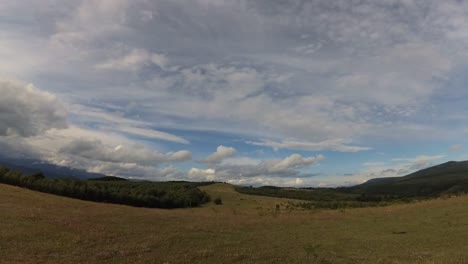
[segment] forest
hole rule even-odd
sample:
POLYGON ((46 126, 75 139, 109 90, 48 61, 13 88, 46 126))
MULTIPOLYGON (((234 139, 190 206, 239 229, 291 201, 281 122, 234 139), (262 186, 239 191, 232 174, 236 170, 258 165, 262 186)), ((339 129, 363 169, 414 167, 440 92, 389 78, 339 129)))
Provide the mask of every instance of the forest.
POLYGON ((196 207, 208 202, 211 200, 210 196, 205 192, 196 187, 212 184, 212 182, 178 182, 174 181, 170 182, 130 181, 121 178, 113 177, 108 177, 88 180, 66 179, 51 179, 46 177, 41 173, 36 173, 32 175, 24 175, 21 173, 4 167, 0 167, 0 183, 13 185, 51 194, 91 201, 122 204, 140 207, 161 208, 177 208, 196 207))

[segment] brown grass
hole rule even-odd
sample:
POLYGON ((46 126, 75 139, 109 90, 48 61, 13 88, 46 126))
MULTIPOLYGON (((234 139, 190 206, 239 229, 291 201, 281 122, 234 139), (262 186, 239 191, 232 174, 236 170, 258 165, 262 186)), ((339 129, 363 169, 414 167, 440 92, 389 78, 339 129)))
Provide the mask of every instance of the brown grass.
POLYGON ((209 204, 201 208, 169 210, 136 208, 125 206, 88 202, 45 194, 0 184, 0 263, 312 263, 468 263, 468 197, 459 197, 386 207, 343 210, 311 211, 289 210, 285 208, 287 200, 283 199, 237 194, 230 185, 218 184, 202 187, 214 197, 221 196, 224 205, 209 204), (280 205, 280 210, 276 211, 276 204, 280 205))

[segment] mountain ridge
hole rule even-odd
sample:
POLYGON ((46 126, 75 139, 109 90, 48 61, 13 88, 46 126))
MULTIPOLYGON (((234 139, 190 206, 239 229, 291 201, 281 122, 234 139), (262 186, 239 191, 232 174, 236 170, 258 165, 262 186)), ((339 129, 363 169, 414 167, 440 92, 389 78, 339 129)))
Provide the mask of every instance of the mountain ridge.
POLYGON ((390 195, 413 196, 436 196, 447 193, 453 193, 468 192, 468 161, 450 161, 420 170, 405 176, 395 177, 377 178, 371 179, 362 184, 350 187, 351 192, 372 195, 390 195))

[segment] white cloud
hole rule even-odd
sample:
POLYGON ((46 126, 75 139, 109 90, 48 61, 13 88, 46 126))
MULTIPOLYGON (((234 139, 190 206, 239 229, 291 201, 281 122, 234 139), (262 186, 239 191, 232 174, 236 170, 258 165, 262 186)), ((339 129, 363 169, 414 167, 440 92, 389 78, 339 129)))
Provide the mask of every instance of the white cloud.
POLYGON ((82 139, 80 140, 73 140, 68 144, 60 148, 59 153, 62 154, 66 154, 80 157, 92 160, 97 160, 107 162, 147 164, 158 165, 156 164, 169 161, 184 161, 191 158, 191 153, 188 151, 181 151, 173 153, 165 154, 147 148, 143 146, 134 145, 132 146, 122 146, 124 145, 112 146, 106 145, 102 142, 98 140, 92 140, 82 139))
POLYGON ((182 180, 186 177, 180 172, 174 166, 170 165, 162 169, 159 169, 153 166, 149 166, 139 165, 135 163, 118 163, 100 162, 85 168, 88 170, 88 171, 108 175, 124 177, 134 179, 160 181, 182 180))
MULTIPOLYGON (((168 133, 151 129, 147 128, 132 127, 126 126, 113 126, 112 129, 129 134, 141 136, 149 138, 162 140, 175 142, 183 144, 188 144, 191 143, 187 140, 178 136, 168 133)), ((108 127, 103 126, 102 129, 107 129, 108 127)))
POLYGON ((187 175, 190 180, 197 181, 211 181, 218 180, 216 176, 216 171, 213 169, 207 169, 205 170, 196 168, 192 168, 188 171, 187 175))
POLYGON ((304 182, 302 179, 298 178, 296 178, 295 183, 296 186, 299 186, 303 184, 304 182))
POLYGON ((94 126, 98 126, 101 130, 125 133, 137 136, 141 136, 150 139, 154 139, 175 142, 183 144, 190 144, 189 141, 179 136, 151 128, 152 124, 149 122, 144 121, 140 119, 133 119, 124 117, 122 112, 110 112, 90 106, 87 107, 83 105, 74 105, 69 108, 71 108, 71 112, 78 116, 77 118, 80 122, 93 124, 94 126))
POLYGON ((324 156, 323 155, 319 155, 315 157, 302 157, 301 155, 297 154, 293 154, 281 160, 273 162, 272 163, 272 167, 269 169, 272 171, 282 171, 290 169, 294 169, 306 167, 316 163, 322 160, 324 160, 324 156))
POLYGON ((445 155, 436 155, 432 156, 426 155, 422 155, 412 158, 396 158, 392 159, 393 161, 402 162, 406 162, 420 164, 425 164, 428 162, 441 159, 445 157, 445 155))
POLYGON ((309 157, 304 157, 298 154, 293 154, 282 159, 276 159, 258 160, 245 157, 226 159, 222 162, 207 170, 192 168, 188 173, 188 177, 192 179, 214 179, 217 181, 224 181, 232 183, 245 184, 262 181, 265 186, 269 182, 282 182, 282 185, 294 186, 297 178, 308 178, 316 175, 308 173, 304 173, 299 170, 301 170, 317 164, 325 158, 321 155, 309 157), (273 180, 279 178, 283 180, 273 180))
POLYGON ((54 21, 56 25, 55 31, 51 36, 50 40, 53 47, 61 51, 74 51, 79 54, 71 54, 67 56, 74 56, 78 55, 81 56, 86 55, 89 50, 90 45, 95 41, 104 39, 115 35, 124 33, 128 28, 128 24, 127 9, 130 5, 129 1, 125 0, 105 0, 101 1, 85 0, 86 1, 75 2, 71 4, 72 8, 67 15, 54 21))
POLYGON ((174 153, 170 153, 168 154, 169 158, 169 160, 174 161, 181 161, 190 160, 192 157, 192 155, 190 151, 186 150, 182 150, 174 153))
MULTIPOLYGON (((184 129, 188 135, 193 130, 224 132, 245 135, 258 145, 281 149, 316 151, 323 150, 355 152, 377 147, 370 143, 385 142, 397 148, 399 144, 421 148, 435 138, 463 141, 464 137, 451 118, 455 112, 462 113, 466 103, 466 90, 461 73, 466 72, 468 33, 468 2, 454 0, 400 1, 306 1, 288 0, 224 1, 200 0, 191 2, 158 0, 152 1, 106 0, 65 1, 53 2, 4 0, 0 6, 0 16, 8 24, 0 29, 0 72, 20 79, 29 80, 57 94, 67 105, 82 106, 79 111, 71 110, 70 128, 62 130, 61 117, 49 118, 48 114, 37 119, 9 118, 3 112, 15 116, 19 113, 0 111, 0 133, 28 136, 22 143, 29 144, 42 155, 53 156, 54 151, 76 139, 99 140, 112 151, 123 151, 142 137, 154 147, 154 139, 185 144, 189 143, 187 139, 167 132, 173 128, 184 129)), ((213 165, 240 166, 244 175, 258 174, 261 161, 229 158, 222 158, 213 165)), ((257 182, 294 184, 296 177, 284 179, 251 176, 257 182)), ((0 96, 0 107, 6 106, 12 111, 11 99, 0 96)), ((55 108, 55 103, 47 100, 41 106, 55 108)), ((408 161, 394 161, 398 163, 412 163, 408 161)), ((304 178, 304 184, 312 183, 304 178)))
POLYGON ((147 50, 141 49, 133 49, 127 54, 121 57, 108 60, 99 64, 95 65, 95 68, 99 70, 106 70, 129 71, 137 71, 145 67, 152 65, 158 66, 163 69, 166 67, 168 61, 165 55, 161 54, 148 52, 147 50))
POLYGON ((440 161, 446 157, 445 155, 422 155, 410 158, 395 158, 388 162, 373 162, 363 163, 366 167, 361 171, 353 174, 353 175, 336 178, 330 177, 329 182, 330 185, 336 185, 344 181, 345 178, 348 184, 359 184, 373 178, 392 177, 396 177, 405 176, 416 171, 427 168, 434 165, 436 161, 440 161))
POLYGON ((213 153, 206 158, 206 162, 210 163, 214 163, 221 162, 223 159, 234 156, 236 153, 237 152, 236 149, 231 147, 227 147, 220 145, 219 147, 218 145, 216 152, 213 153))
POLYGON ((383 162, 366 162, 361 165, 368 167, 384 166, 387 163, 383 162))
POLYGON ((50 93, 40 90, 33 85, 24 83, 18 81, 4 80, 0 80, 0 136, 11 135, 18 135, 26 137, 40 134, 52 128, 66 128, 67 124, 66 119, 67 113, 64 107, 60 102, 57 97, 50 93))
POLYGON ((372 148, 366 147, 348 145, 349 141, 342 139, 332 139, 319 142, 309 142, 293 140, 283 140, 279 142, 269 140, 265 140, 258 142, 248 141, 245 143, 258 146, 265 146, 270 147, 276 150, 283 149, 299 150, 314 151, 319 151, 328 150, 342 152, 356 152, 369 150, 372 148))
POLYGON ((464 145, 463 147, 463 144, 454 144, 456 145, 452 145, 449 150, 452 151, 458 151, 462 149, 463 149, 464 145))

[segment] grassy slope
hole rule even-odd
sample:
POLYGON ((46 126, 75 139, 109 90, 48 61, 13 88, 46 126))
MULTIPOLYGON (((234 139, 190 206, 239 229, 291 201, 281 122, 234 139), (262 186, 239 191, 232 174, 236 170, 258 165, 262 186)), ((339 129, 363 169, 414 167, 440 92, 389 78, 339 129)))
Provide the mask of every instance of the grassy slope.
POLYGON ((279 214, 275 214, 275 205, 287 201, 283 199, 239 194, 233 191, 231 186, 220 184, 202 187, 214 197, 220 195, 223 200, 223 206, 206 205, 202 208, 168 210, 136 208, 126 206, 88 202, 55 196, 0 184, 0 262, 7 263, 308 263, 468 263, 468 196, 378 208, 369 208, 340 211, 289 211, 282 209, 279 214))

